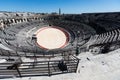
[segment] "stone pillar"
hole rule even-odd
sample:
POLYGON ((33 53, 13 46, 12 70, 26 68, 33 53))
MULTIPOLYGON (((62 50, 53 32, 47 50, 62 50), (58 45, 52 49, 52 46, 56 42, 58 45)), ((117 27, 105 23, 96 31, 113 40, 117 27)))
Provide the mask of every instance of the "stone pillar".
POLYGON ((35 21, 35 16, 34 19, 35 21))
POLYGON ((19 21, 20 24, 22 22, 20 18, 19 21))
POLYGON ((1 21, 0 24, 0 29, 4 30, 4 26, 5 28, 3 21, 1 21))
POLYGON ((28 22, 27 18, 25 18, 26 22, 28 22))
POLYGON ((15 23, 15 19, 12 19, 13 23, 14 26, 15 23))
POLYGON ((19 23, 19 19, 17 19, 16 22, 19 23))
POLYGON ((11 24, 11 19, 8 19, 9 25, 11 24))
POLYGON ((25 18, 21 19, 24 21, 22 22, 25 22, 25 18))

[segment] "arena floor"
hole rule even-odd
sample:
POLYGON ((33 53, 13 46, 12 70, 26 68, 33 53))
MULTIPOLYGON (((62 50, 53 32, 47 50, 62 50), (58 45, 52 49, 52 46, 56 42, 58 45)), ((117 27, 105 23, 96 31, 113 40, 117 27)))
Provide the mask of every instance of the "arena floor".
POLYGON ((66 32, 63 30, 59 28, 53 27, 44 27, 42 28, 41 28, 35 33, 37 38, 37 43, 39 47, 40 45, 40 48, 48 49, 52 49, 63 48, 67 45, 68 41, 68 37, 67 34, 68 36, 67 32, 66 32))

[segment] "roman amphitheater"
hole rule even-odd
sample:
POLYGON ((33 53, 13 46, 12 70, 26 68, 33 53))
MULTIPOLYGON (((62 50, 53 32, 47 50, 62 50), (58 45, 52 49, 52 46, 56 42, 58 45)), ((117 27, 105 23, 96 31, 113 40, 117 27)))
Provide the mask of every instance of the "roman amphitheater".
POLYGON ((37 80, 57 80, 55 79, 62 80, 102 80, 100 79, 107 80, 112 80, 117 77, 118 78, 113 80, 119 80, 120 70, 120 66, 119 68, 120 62, 119 63, 120 57, 120 21, 120 13, 116 12, 114 13, 85 13, 77 15, 69 14, 58 15, 58 14, 52 15, 54 14, 32 14, 26 15, 22 13, 18 14, 19 13, 1 13, 0 16, 0 79, 14 79, 14 78, 19 80, 24 79, 24 78, 28 80, 32 79, 35 80, 36 76, 40 78, 37 80), (61 75, 62 79, 58 77, 60 77, 61 75), (57 78, 53 78, 56 77, 57 75, 57 78))

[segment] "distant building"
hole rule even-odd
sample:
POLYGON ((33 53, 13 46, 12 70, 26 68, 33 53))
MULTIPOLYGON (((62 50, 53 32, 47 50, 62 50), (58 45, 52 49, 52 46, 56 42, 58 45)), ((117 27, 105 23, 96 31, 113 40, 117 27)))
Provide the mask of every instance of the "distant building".
POLYGON ((59 7, 59 15, 61 15, 61 9, 59 7))

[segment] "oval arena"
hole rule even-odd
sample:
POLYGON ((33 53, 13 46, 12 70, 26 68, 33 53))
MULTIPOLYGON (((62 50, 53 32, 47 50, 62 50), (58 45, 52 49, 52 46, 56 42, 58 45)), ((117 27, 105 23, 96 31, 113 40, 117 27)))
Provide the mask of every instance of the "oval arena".
POLYGON ((69 36, 67 32, 64 32, 66 31, 60 28, 54 27, 45 27, 40 29, 36 32, 38 33, 35 33, 36 35, 38 47, 39 46, 42 48, 47 49, 51 49, 64 48, 67 44, 69 40, 69 36))

